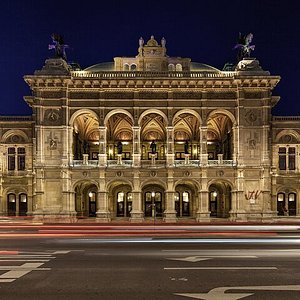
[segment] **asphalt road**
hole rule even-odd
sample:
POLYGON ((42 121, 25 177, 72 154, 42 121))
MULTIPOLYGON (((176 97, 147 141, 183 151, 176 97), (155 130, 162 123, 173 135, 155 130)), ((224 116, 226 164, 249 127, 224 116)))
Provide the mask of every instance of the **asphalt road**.
POLYGON ((7 300, 33 299, 44 300, 63 300, 102 299, 106 300, 125 299, 135 300, 172 299, 211 299, 216 300, 243 299, 300 299, 300 240, 296 237, 282 236, 277 238, 271 237, 243 238, 191 238, 139 237, 77 237, 67 238, 63 237, 25 238, 0 238, 0 299, 7 300))

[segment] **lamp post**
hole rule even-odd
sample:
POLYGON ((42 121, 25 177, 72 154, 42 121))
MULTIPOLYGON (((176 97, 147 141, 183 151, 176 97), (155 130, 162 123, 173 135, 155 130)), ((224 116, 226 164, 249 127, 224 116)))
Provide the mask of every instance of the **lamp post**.
POLYGON ((152 202, 151 200, 152 204, 151 202, 152 210, 152 216, 154 221, 154 225, 155 225, 156 217, 155 200, 155 194, 154 190, 151 194, 152 202))

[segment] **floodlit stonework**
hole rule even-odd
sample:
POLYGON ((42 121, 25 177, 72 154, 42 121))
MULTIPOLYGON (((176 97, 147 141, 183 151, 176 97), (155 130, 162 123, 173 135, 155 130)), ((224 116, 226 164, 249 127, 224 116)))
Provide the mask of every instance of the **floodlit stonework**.
POLYGON ((112 63, 101 63, 82 70, 75 69, 61 58, 47 59, 44 66, 32 75, 25 75, 24 79, 32 91, 32 95, 23 97, 32 108, 33 114, 27 117, 0 117, 0 214, 5 215, 31 215, 38 219, 49 220, 74 221, 78 218, 89 217, 105 223, 117 219, 135 222, 156 218, 171 222, 192 219, 199 222, 205 222, 220 218, 238 221, 254 220, 267 221, 283 216, 296 216, 300 214, 298 199, 300 191, 299 183, 300 117, 276 117, 271 115, 271 109, 279 100, 279 96, 273 96, 273 90, 281 78, 263 70, 256 58, 244 58, 232 71, 222 71, 204 64, 192 62, 189 58, 167 57, 166 42, 163 38, 159 44, 152 36, 147 43, 140 39, 137 57, 116 57, 112 63))

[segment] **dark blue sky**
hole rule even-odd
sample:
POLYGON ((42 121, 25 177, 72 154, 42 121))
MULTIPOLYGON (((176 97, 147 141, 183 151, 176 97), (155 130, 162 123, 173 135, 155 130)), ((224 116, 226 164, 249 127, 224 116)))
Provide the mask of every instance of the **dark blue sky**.
POLYGON ((0 48, 0 76, 1 80, 0 115, 24 115, 32 113, 22 97, 31 93, 22 76, 31 74, 43 66, 45 59, 52 56, 52 52, 47 49, 51 41, 51 33, 55 32, 63 35, 65 41, 71 48, 67 53, 69 60, 78 62, 84 68, 100 62, 112 61, 114 56, 136 56, 139 36, 143 36, 146 42, 153 33, 158 42, 164 36, 167 41, 168 56, 190 57, 193 61, 205 63, 221 69, 226 62, 235 61, 236 53, 232 49, 237 40, 238 32, 247 33, 252 32, 254 36, 253 43, 257 46, 252 56, 257 58, 264 69, 270 71, 272 75, 279 75, 283 78, 272 94, 281 96, 281 100, 273 111, 274 115, 300 115, 300 107, 299 103, 300 93, 300 6, 297 1, 267 0, 218 0, 151 1, 99 0, 95 1, 17 0, 2 0, 0 12, 1 39, 0 48))

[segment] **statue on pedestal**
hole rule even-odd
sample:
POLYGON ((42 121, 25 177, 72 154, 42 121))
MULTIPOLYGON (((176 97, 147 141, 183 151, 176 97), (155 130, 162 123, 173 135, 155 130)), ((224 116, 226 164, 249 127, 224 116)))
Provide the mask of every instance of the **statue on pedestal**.
POLYGON ((123 150, 123 147, 121 141, 118 141, 117 146, 117 152, 119 155, 122 154, 123 150))
POLYGON ((65 60, 66 61, 67 59, 65 49, 69 47, 68 45, 64 44, 64 42, 63 37, 59 34, 53 33, 51 36, 53 43, 54 44, 49 44, 48 48, 49 50, 54 49, 55 51, 55 58, 61 58, 65 60))
POLYGON ((250 33, 246 35, 242 35, 243 34, 239 33, 238 43, 235 45, 233 49, 239 49, 237 57, 238 61, 240 61, 245 57, 250 57, 251 51, 254 51, 255 47, 255 45, 250 45, 252 41, 253 37, 253 35, 254 34, 250 33))
POLYGON ((150 145, 151 151, 152 154, 156 154, 156 144, 154 140, 153 140, 150 145))
POLYGON ((187 139, 184 146, 184 152, 185 154, 189 154, 189 143, 187 139))

